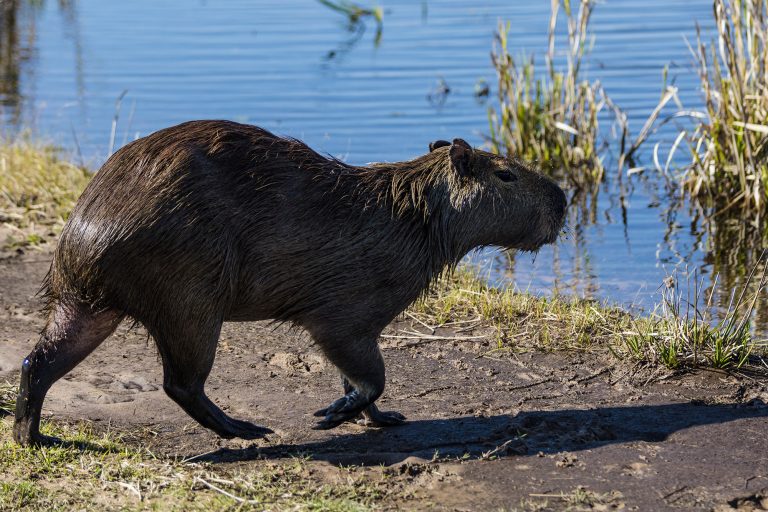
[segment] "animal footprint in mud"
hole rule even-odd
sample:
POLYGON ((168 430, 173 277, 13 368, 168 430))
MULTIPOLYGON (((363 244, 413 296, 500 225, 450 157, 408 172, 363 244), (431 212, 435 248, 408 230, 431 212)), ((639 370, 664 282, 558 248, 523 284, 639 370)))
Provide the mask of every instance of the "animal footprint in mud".
POLYGON ((96 389, 86 393, 77 394, 77 398, 86 402, 104 404, 128 402, 135 400, 134 395, 138 393, 159 390, 158 386, 150 382, 143 376, 121 374, 116 376, 106 375, 93 375, 85 381, 96 389))
POLYGON ((6 310, 8 318, 32 322, 38 322, 39 319, 35 311, 31 310, 26 310, 19 306, 14 305, 10 305, 3 308, 6 310))
POLYGON ((268 360, 269 364, 286 370, 290 373, 301 373, 306 374, 318 372, 325 368, 325 361, 321 356, 313 354, 297 354, 281 352, 275 354, 268 360))

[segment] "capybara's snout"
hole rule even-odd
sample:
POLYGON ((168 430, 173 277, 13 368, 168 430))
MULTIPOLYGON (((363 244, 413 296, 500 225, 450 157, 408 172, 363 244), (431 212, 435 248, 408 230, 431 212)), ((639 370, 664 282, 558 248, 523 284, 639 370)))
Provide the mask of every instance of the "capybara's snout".
POLYGON ((568 200, 566 195, 562 188, 553 181, 544 177, 542 188, 542 216, 545 220, 544 224, 549 230, 544 243, 552 243, 557 239, 563 228, 565 222, 568 200))

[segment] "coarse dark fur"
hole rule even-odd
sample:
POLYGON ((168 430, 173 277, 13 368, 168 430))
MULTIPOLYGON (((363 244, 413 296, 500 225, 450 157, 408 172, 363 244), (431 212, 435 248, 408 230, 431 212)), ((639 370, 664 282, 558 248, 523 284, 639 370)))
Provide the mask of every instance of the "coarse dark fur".
POLYGON ((473 149, 462 140, 433 142, 430 152, 411 161, 357 167, 320 155, 298 140, 278 137, 257 127, 222 121, 194 121, 165 129, 131 143, 112 156, 96 174, 77 203, 61 235, 44 287, 50 318, 37 346, 24 361, 13 436, 21 444, 46 442, 38 427, 43 398, 50 386, 82 360, 128 315, 145 326, 156 342, 163 362, 165 391, 195 419, 224 437, 256 438, 270 430, 228 417, 204 395, 203 386, 211 368, 222 322, 270 319, 291 322, 306 329, 341 373, 346 395, 318 413, 323 418, 317 428, 329 428, 362 415, 368 424, 387 425, 404 421, 399 413, 378 411, 374 404, 384 387, 384 365, 376 342, 382 329, 428 288, 431 281, 474 247, 492 245, 531 250, 556 239, 563 223, 566 200, 560 188, 519 161, 473 149))

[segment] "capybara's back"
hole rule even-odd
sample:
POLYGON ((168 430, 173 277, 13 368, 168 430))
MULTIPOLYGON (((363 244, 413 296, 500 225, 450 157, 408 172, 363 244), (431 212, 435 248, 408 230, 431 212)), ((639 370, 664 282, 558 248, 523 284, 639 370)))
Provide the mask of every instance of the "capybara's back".
POLYGON ((79 199, 61 235, 44 288, 48 300, 49 320, 37 346, 23 362, 14 436, 20 443, 45 442, 38 428, 43 399, 50 386, 87 356, 128 316, 144 325, 155 340, 163 362, 165 391, 195 419, 224 437, 256 438, 271 431, 227 416, 204 395, 203 386, 212 366, 221 325, 225 320, 286 320, 306 329, 342 374, 345 396, 316 413, 323 417, 317 428, 329 428, 359 416, 368 424, 383 426, 403 422, 400 413, 379 411, 373 403, 384 389, 384 365, 376 342, 382 329, 424 291, 433 279, 474 247, 491 244, 533 250, 556 239, 564 218, 565 196, 557 186, 522 163, 473 149, 461 139, 431 144, 429 153, 410 161, 357 167, 318 154, 299 141, 278 137, 260 128, 224 121, 194 121, 157 132, 122 148, 103 165, 79 199))

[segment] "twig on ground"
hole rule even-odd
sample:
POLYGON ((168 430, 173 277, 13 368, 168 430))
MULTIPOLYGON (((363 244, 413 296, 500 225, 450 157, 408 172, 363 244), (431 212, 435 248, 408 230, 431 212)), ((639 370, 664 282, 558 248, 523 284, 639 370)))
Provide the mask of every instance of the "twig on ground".
POLYGON ((198 482, 212 490, 228 497, 234 500, 239 503, 244 504, 260 504, 259 500, 251 500, 242 498, 231 493, 207 481, 202 478, 196 476, 194 479, 197 483, 198 482))

